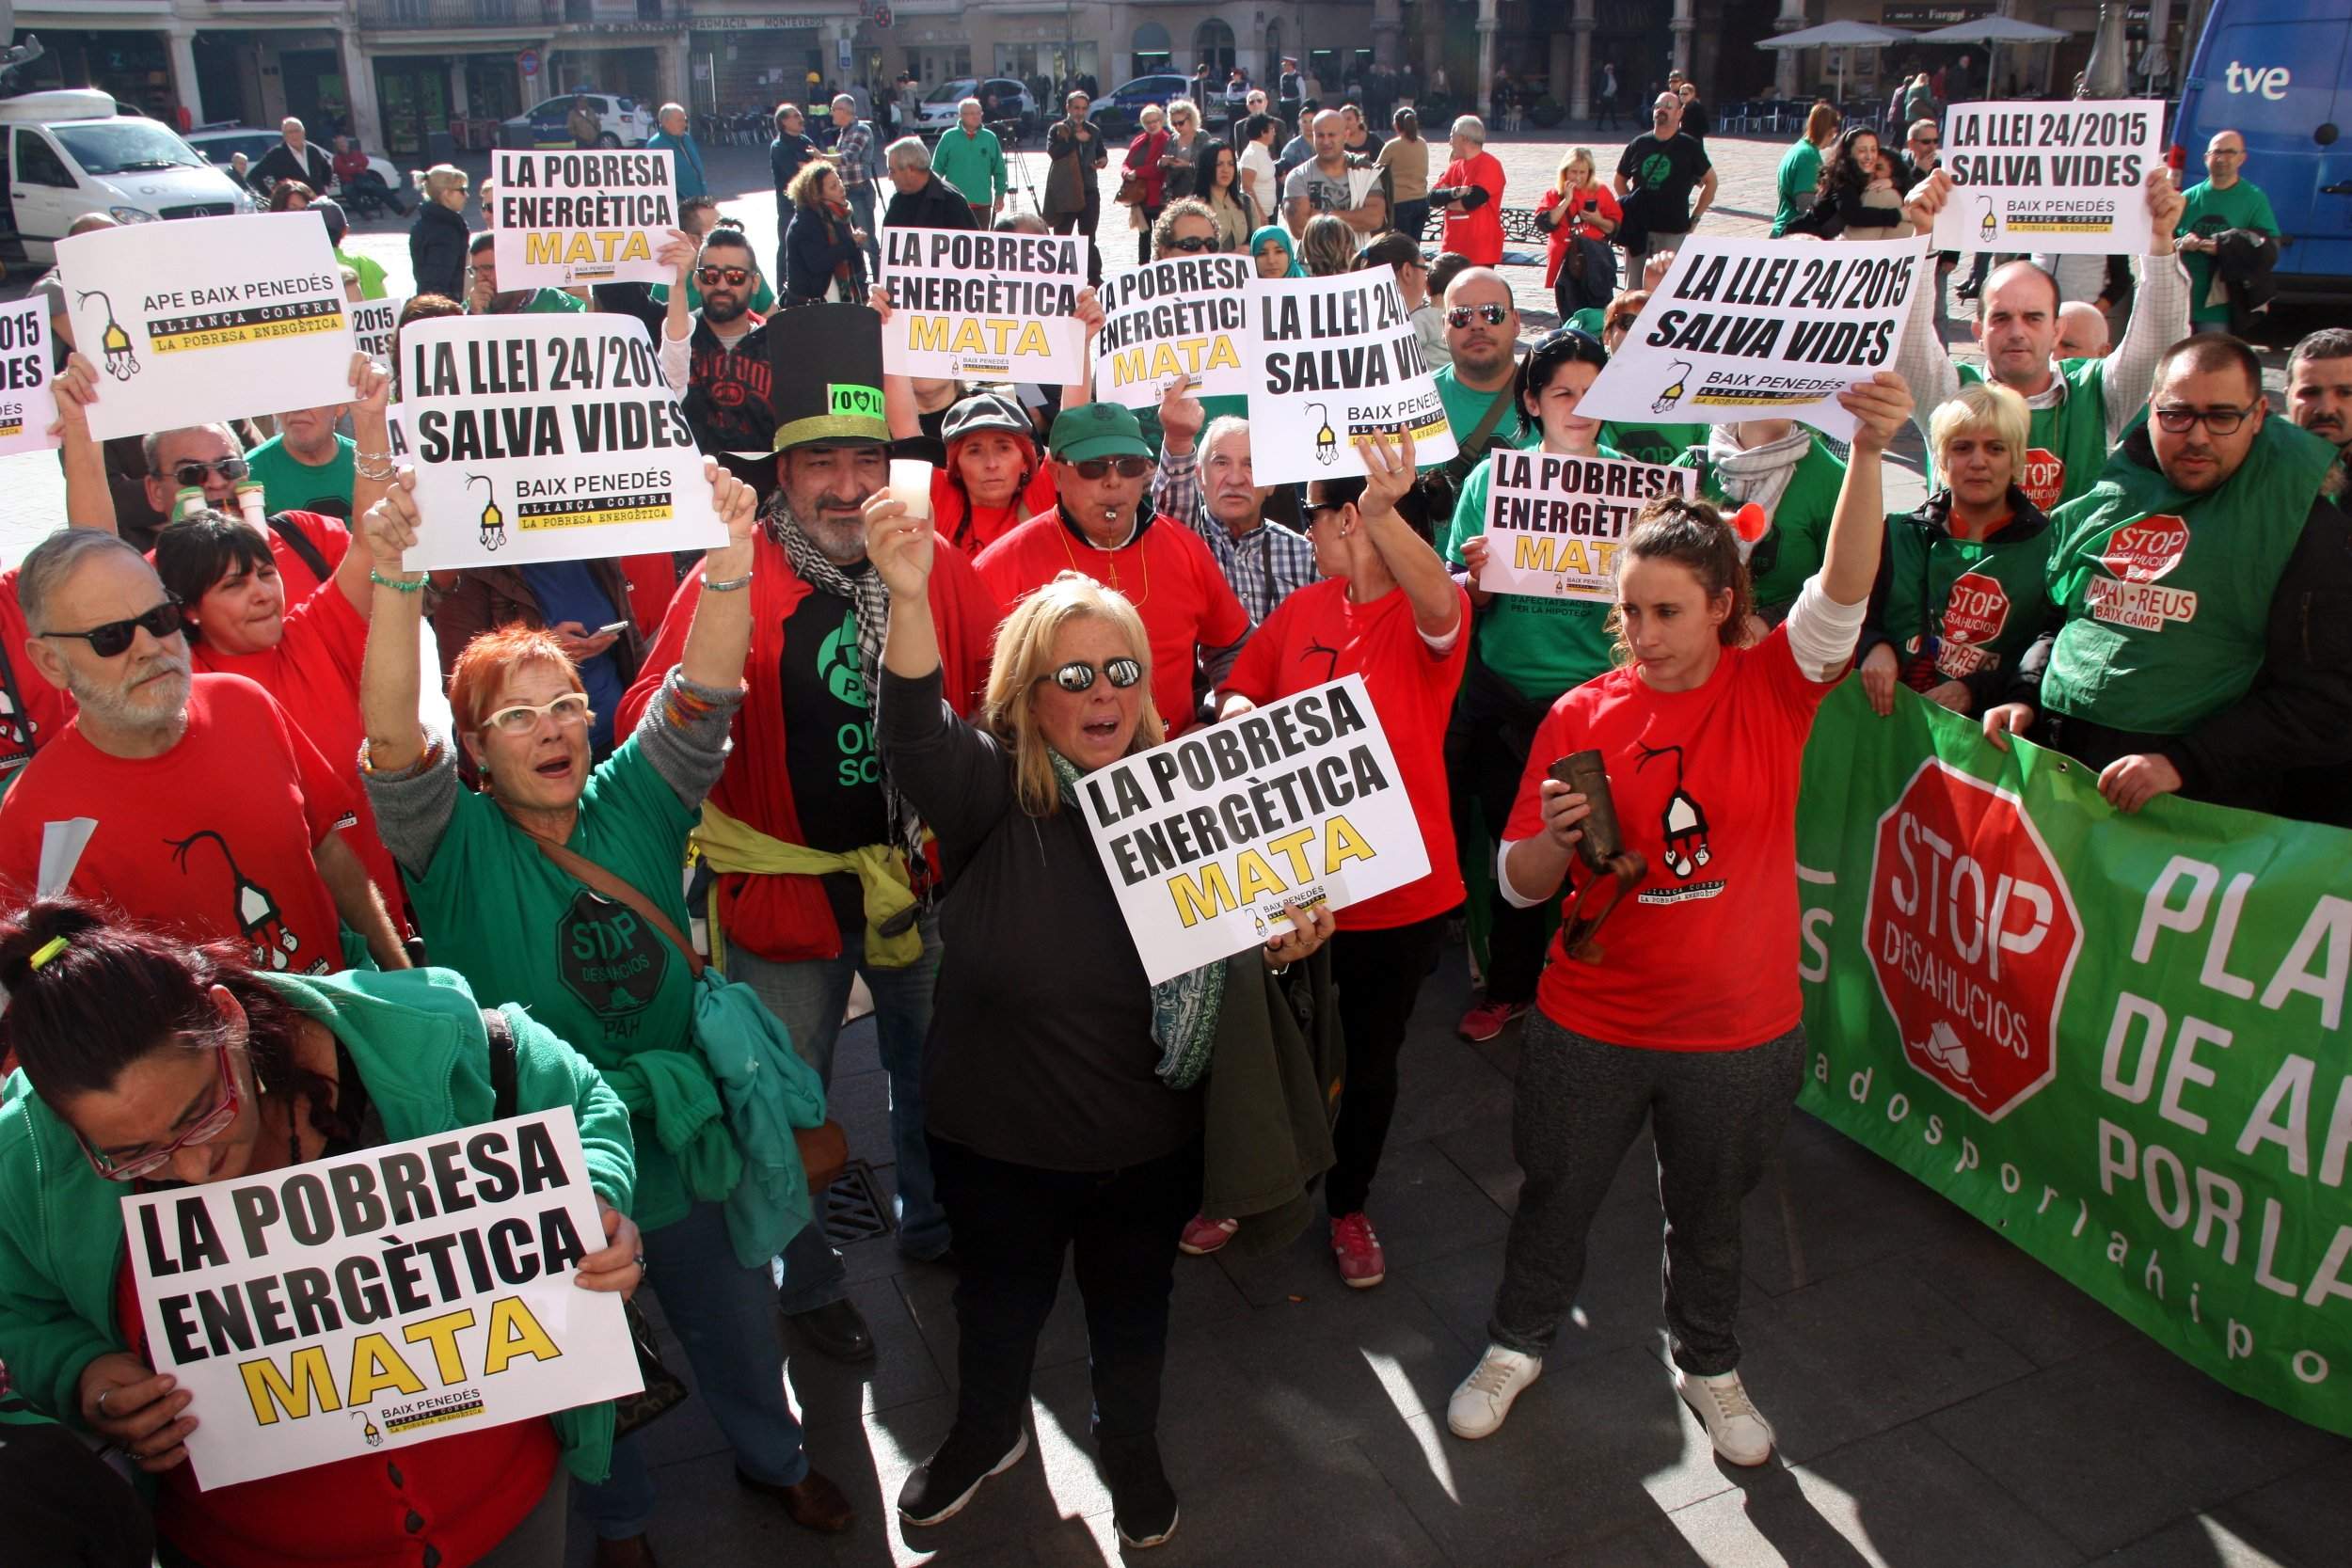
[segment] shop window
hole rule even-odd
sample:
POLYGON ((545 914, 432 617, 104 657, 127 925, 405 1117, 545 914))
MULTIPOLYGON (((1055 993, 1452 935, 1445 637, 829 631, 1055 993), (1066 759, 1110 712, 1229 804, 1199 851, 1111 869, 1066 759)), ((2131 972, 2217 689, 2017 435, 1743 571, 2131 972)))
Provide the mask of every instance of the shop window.
POLYGON ((1210 68, 1213 80, 1221 83, 1229 76, 1236 63, 1236 46, 1232 29, 1221 19, 1210 18, 1200 24, 1195 33, 1193 46, 1197 62, 1205 62, 1210 68))

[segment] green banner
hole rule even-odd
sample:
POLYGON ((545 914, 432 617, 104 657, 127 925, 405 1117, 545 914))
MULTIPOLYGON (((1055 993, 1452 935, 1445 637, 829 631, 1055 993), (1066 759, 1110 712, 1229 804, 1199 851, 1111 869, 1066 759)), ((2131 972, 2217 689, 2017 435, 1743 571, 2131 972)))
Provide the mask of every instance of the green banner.
POLYGON ((2352 833, 2164 798, 2128 817, 2103 802, 2092 771, 2026 744, 1997 752, 1971 722, 1908 697, 1880 721, 1851 680, 1822 705, 1808 753, 1797 835, 1810 1049, 1803 1106, 1930 1185, 2213 1377, 2316 1426, 2352 1435, 2352 1065, 2344 1019, 2352 952, 2352 833))

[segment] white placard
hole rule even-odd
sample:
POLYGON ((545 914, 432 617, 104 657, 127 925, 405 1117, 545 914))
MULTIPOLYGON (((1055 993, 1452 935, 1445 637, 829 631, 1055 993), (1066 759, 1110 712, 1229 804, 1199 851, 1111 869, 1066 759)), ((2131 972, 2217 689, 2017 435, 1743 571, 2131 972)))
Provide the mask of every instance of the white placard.
POLYGON ((55 248, 77 345, 101 372, 100 397, 88 413, 92 435, 101 439, 348 402, 353 342, 341 272, 322 223, 302 213, 188 219, 115 228, 60 239, 55 248))
POLYGON ((1359 442, 1366 436, 1411 433, 1416 466, 1426 467, 1454 455, 1454 436, 1391 269, 1376 268, 1321 278, 1254 279, 1250 287, 1260 342, 1248 393, 1254 473, 1259 484, 1356 476, 1366 472, 1359 442))
POLYGON ((1488 548, 1477 584, 1483 591, 1615 604, 1617 552, 1643 507, 1662 495, 1692 496, 1695 471, 1632 461, 1496 448, 1492 452, 1485 531, 1488 548))
POLYGON ((564 313, 437 318, 413 322, 403 335, 401 436, 419 475, 415 498, 422 519, 419 545, 406 557, 411 570, 595 559, 635 553, 720 547, 728 536, 711 506, 702 458, 681 408, 662 379, 645 326, 629 315, 564 313))
POLYGON ((606 1244, 572 1108, 567 1106, 243 1178, 123 1197, 124 1224, 151 1365, 190 1393, 189 1462, 206 1490, 639 1392, 643 1386, 619 1295, 580 1290, 574 1282, 578 1259, 606 1244))
POLYGON ((1182 376, 1197 397, 1246 396, 1253 380, 1257 342, 1248 293, 1256 266, 1248 255, 1179 256, 1105 280, 1100 291, 1106 324, 1097 341, 1094 387, 1096 398, 1133 408, 1155 407, 1168 383, 1182 376))
POLYGON ((52 384, 53 355, 48 300, 38 292, 24 300, 0 307, 0 455, 56 448, 59 443, 48 434, 56 418, 52 384))
POLYGON ((1324 902, 1340 909, 1426 876, 1430 865, 1418 819, 1360 675, 1352 674, 1097 768, 1078 787, 1089 827, 1148 976, 1153 984, 1270 940, 1287 922, 1286 904, 1324 902))
POLYGON ((1734 239, 1689 235, 1629 334, 1578 404, 1581 415, 1644 422, 1728 423, 1750 420, 1794 418, 1843 440, 1852 433, 1853 420, 1836 401, 1836 393, 1893 365, 1914 290, 1931 277, 1927 238, 1829 244, 1804 240, 1734 239))
POLYGON ((2149 173, 2163 167, 2164 103, 2151 99, 2062 103, 1982 103, 1956 105, 1946 114, 1943 167, 1956 186, 1933 226, 1936 247, 1952 250, 2112 254, 2143 254, 2152 234, 2144 183, 2149 173))
POLYGON ((405 303, 405 297, 391 297, 362 302, 348 307, 358 350, 373 359, 389 365, 400 310, 405 303))
POLYGON ((501 291, 617 282, 670 283, 675 273, 655 259, 678 224, 673 153, 662 149, 549 150, 496 150, 492 174, 497 273, 501 291))
POLYGON ((1087 277, 1082 238, 1076 234, 1049 236, 902 227, 882 231, 882 280, 894 309, 883 329, 884 371, 927 378, 989 377, 1050 386, 1076 386, 1086 371, 1084 326, 1073 313, 1087 277))

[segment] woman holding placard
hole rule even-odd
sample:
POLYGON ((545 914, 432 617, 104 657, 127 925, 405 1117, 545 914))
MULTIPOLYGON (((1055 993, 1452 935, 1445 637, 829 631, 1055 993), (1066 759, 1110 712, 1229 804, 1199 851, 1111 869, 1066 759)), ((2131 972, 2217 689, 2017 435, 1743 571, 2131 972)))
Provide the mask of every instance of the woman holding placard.
POLYGON ((8 996, 0 1044, 21 1066, 0 1088, 0 1350, 19 1389, 51 1415, 76 1421, 160 1480, 156 1528, 182 1560, 223 1568, 428 1560, 554 1568, 565 1559, 564 1468, 588 1479, 607 1471, 614 1424, 609 1402, 488 1427, 452 1426, 451 1435, 234 1484, 200 1489, 184 1443, 200 1423, 251 1421, 251 1412, 201 1408, 171 1375, 153 1372, 120 1198, 152 1184, 202 1184, 269 1173, 374 1146, 462 1130, 508 1115, 570 1107, 604 1227, 573 1266, 580 1288, 628 1294, 642 1279, 641 1237, 628 1217, 636 1177, 626 1109, 596 1069, 518 1005, 486 1015, 460 977, 445 970, 352 971, 327 977, 256 973, 227 950, 107 920, 77 904, 36 901, 0 933, 0 981, 8 996))
POLYGON ((1884 371, 1838 395, 1855 423, 1852 454, 1821 563, 1783 626, 1750 646, 1741 626, 1750 584, 1730 527, 1710 504, 1668 496, 1647 503, 1617 558, 1618 667, 1561 697, 1545 720, 1532 748, 1496 871, 1506 897, 1531 907, 1571 892, 1519 1053, 1514 1105, 1513 1151, 1524 1174, 1484 1356, 1449 1402, 1448 1425, 1461 1438, 1487 1437, 1535 1378, 1581 1283, 1589 1227, 1645 1122, 1654 1130, 1659 1190, 1667 1221, 1664 1299, 1675 1386, 1725 1462, 1756 1466, 1772 1456, 1773 1435, 1738 1373, 1742 1202, 1778 1146, 1804 1069, 1795 818, 1804 747, 1819 705, 1846 672, 1866 612, 1884 535, 1881 473, 1885 451, 1911 413, 1902 380, 1884 371), (1583 910, 1596 881, 1614 881, 1620 901, 1583 910), (1576 861, 1591 868, 1566 886, 1576 861))

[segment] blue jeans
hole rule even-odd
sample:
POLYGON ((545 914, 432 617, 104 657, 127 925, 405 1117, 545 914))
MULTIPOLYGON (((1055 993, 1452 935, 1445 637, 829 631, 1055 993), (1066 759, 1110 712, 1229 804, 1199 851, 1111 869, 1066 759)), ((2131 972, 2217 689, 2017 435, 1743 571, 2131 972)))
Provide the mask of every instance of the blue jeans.
MULTIPOLYGON (((753 1479, 783 1485, 796 1484, 809 1473, 800 1428, 784 1395, 782 1361, 775 1334, 774 1299, 767 1270, 745 1268, 736 1259, 722 1204, 703 1201, 674 1224, 643 1234, 647 1281, 692 1370, 696 1396, 705 1402, 734 1449, 737 1465, 753 1479)), ((619 1540, 644 1533, 655 1510, 655 1489, 640 1434, 615 1444, 610 1477, 601 1484, 579 1486, 577 1499, 600 1538, 619 1540)))
MULTIPOLYGON (((936 1197, 924 1126, 922 1052, 930 1022, 940 947, 935 916, 920 920, 924 955, 906 968, 879 968, 865 962, 863 927, 842 932, 842 950, 836 958, 777 964, 730 944, 725 960, 729 977, 750 984, 786 1026, 798 1053, 822 1076, 830 1092, 835 1045, 854 974, 863 976, 874 1000, 879 1052, 890 1085, 890 1128, 896 1169, 900 1247, 914 1258, 936 1257, 948 1243, 947 1222, 936 1197)), ((780 1303, 788 1315, 808 1311, 840 1300, 846 1293, 844 1264, 817 1224, 803 1231, 784 1252, 780 1303)))

